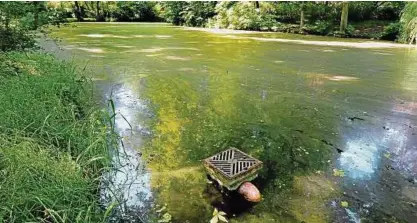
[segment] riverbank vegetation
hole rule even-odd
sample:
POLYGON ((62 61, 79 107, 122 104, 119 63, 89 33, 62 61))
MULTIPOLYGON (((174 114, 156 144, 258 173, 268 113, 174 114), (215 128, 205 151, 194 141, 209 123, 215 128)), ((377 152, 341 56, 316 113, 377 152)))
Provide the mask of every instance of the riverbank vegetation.
POLYGON ((1 2, 0 44, 0 184, 0 222, 100 222, 106 219, 105 211, 99 206, 99 186, 102 172, 109 166, 109 156, 108 149, 112 142, 113 136, 112 129, 106 126, 110 117, 107 111, 100 109, 93 98, 93 87, 91 82, 77 71, 73 65, 58 60, 52 56, 33 50, 35 46, 34 33, 30 30, 35 30, 44 24, 52 24, 53 20, 49 16, 51 11, 37 11, 38 5, 44 3, 1 2))
POLYGON ((384 2, 269 2, 138 2, 74 2, 47 3, 49 7, 60 12, 63 17, 78 21, 101 21, 164 21, 179 25, 202 27, 283 32, 318 35, 391 40, 396 40, 402 42, 415 42, 414 32, 416 25, 417 10, 414 2, 402 2, 396 1, 384 2))
POLYGON ((59 222, 95 222, 103 218, 104 214, 99 207, 98 198, 98 189, 100 176, 103 170, 109 163, 107 138, 110 130, 106 127, 107 113, 96 106, 92 98, 91 86, 88 80, 76 73, 73 67, 57 60, 51 56, 40 53, 9 52, 0 56, 0 99, 1 103, 0 116, 0 190, 0 220, 8 222, 48 221, 59 222))

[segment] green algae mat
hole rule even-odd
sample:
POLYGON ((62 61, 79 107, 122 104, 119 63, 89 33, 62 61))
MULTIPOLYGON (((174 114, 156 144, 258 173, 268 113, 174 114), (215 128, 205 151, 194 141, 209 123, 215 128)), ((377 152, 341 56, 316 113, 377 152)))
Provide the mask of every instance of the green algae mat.
MULTIPOLYGON (((152 135, 136 135, 140 142, 134 148, 139 151, 150 174, 148 185, 153 192, 151 202, 159 207, 148 211, 156 220, 169 219, 173 222, 204 222, 210 220, 215 207, 226 213, 230 222, 342 222, 347 221, 382 222, 410 222, 417 218, 417 212, 413 207, 417 202, 416 194, 417 156, 415 151, 417 127, 417 50, 401 48, 361 48, 336 43, 334 47, 307 43, 315 37, 304 38, 303 44, 271 41, 276 36, 252 33, 248 35, 211 33, 163 24, 113 23, 77 23, 52 31, 51 35, 62 40, 59 44, 68 57, 82 69, 86 67, 98 86, 122 85, 127 91, 119 100, 141 99, 147 102, 145 108, 140 107, 128 128, 143 130, 148 128, 152 135), (223 197, 207 183, 205 171, 200 163, 205 159, 230 147, 235 147, 263 162, 263 166, 254 182, 265 199, 255 206, 236 208, 238 202, 223 197)), ((300 39, 294 35, 276 35, 281 38, 300 39)), ((103 94, 110 95, 111 87, 103 87, 103 94)), ((119 112, 130 112, 129 107, 119 112)), ((333 38, 328 41, 340 41, 333 38)))

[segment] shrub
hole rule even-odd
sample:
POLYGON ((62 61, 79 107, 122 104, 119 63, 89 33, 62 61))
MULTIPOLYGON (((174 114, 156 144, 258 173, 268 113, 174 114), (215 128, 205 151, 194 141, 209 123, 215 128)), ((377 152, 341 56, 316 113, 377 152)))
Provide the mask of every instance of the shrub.
POLYGON ((400 32, 400 41, 405 42, 411 43, 416 42, 417 45, 417 2, 408 2, 403 11, 401 17, 400 21, 401 25, 400 32))
POLYGON ((332 31, 334 26, 332 22, 330 21, 326 21, 318 20, 320 21, 316 21, 314 25, 306 25, 306 32, 312 34, 326 35, 332 31))
POLYGON ((205 26, 208 21, 208 18, 214 17, 215 13, 215 2, 189 2, 184 9, 180 14, 182 17, 186 26, 205 26))
POLYGON ((270 10, 267 3, 260 4, 260 8, 258 9, 255 8, 252 2, 238 2, 234 4, 231 4, 227 2, 222 2, 216 5, 216 11, 217 15, 210 21, 209 26, 213 27, 222 28, 236 29, 241 30, 270 30, 277 24, 276 20, 276 16, 266 12, 270 10))
POLYGON ((400 23, 396 22, 394 23, 390 23, 388 26, 384 27, 384 29, 383 33, 382 33, 380 38, 384 40, 396 40, 398 37, 400 31, 401 25, 400 23))
POLYGON ((23 49, 33 48, 35 45, 35 41, 32 34, 26 30, 21 29, 16 27, 17 28, 9 28, 1 27, 0 25, 0 51, 25 50, 23 49))

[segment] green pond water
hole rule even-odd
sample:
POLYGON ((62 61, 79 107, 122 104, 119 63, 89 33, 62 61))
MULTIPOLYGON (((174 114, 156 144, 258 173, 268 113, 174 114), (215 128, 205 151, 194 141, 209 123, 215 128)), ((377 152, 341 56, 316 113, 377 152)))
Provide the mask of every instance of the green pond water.
MULTIPOLYGON (((140 152, 141 170, 136 178, 146 176, 138 190, 145 194, 137 199, 151 205, 136 209, 150 222, 171 218, 171 222, 209 222, 215 207, 227 212, 230 222, 413 222, 417 217, 417 79, 417 50, 402 48, 369 48, 341 47, 261 41, 248 37, 277 38, 300 38, 296 36, 277 34, 219 34, 186 29, 165 24, 150 24, 80 23, 52 30, 51 36, 58 37, 67 57, 80 67, 85 68, 105 95, 115 90, 116 109, 131 123, 118 126, 121 132, 133 128, 138 134, 125 137, 127 147, 140 152), (263 202, 250 207, 241 207, 240 202, 223 197, 207 181, 201 160, 231 146, 236 147, 263 161, 264 167, 255 183, 263 194, 263 202)), ((307 40, 339 41, 344 39, 307 37, 307 40)))

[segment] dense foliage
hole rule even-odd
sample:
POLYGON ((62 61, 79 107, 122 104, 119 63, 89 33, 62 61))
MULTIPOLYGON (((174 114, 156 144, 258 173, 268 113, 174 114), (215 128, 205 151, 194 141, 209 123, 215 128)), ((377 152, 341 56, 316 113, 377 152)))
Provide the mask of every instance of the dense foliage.
POLYGON ((347 12, 342 14, 342 2, 256 2, 166 2, 159 3, 162 9, 159 15, 167 21, 179 25, 196 26, 248 30, 265 30, 298 33, 343 36, 392 40, 398 40, 404 42, 415 42, 417 30, 417 10, 415 2, 350 2, 346 5, 347 12), (344 15, 348 21, 341 23, 344 15))
POLYGON ((347 13, 342 13, 342 2, 229 2, 195 2, 191 1, 153 2, 74 2, 48 3, 62 14, 80 21, 164 21, 179 25, 247 30, 263 30, 310 34, 394 40, 398 40, 409 43, 413 37, 414 22, 409 23, 415 17, 413 3, 399 2, 350 2, 346 5, 347 13))
POLYGON ((74 18, 78 21, 150 21, 161 21, 159 14, 160 8, 158 2, 142 2, 138 1, 134 2, 129 1, 127 2, 119 1, 121 2, 109 1, 76 1, 72 2, 51 2, 47 4, 66 15, 67 18, 74 18))
POLYGON ((0 49, 4 51, 16 48, 25 48, 34 44, 30 42, 29 31, 35 29, 45 24, 59 24, 65 20, 70 21, 147 21, 151 22, 164 21, 179 25, 247 30, 264 30, 297 33, 311 34, 394 40, 405 42, 415 42, 415 33, 416 3, 410 2, 348 2, 348 13, 342 13, 342 2, 213 2, 186 2, 182 1, 162 2, 137 2, 91 1, 87 2, 79 1, 69 2, 0 2, 0 9, 0 49), (348 22, 341 22, 343 15, 347 16, 348 22))
POLYGON ((414 41, 417 45, 417 2, 409 2, 404 9, 403 13, 402 14, 400 22, 401 24, 401 39, 405 42, 413 43, 414 41))
POLYGON ((33 29, 34 31, 47 24, 58 25, 64 21, 65 15, 55 8, 51 7, 45 2, 0 2, 0 51, 20 50, 34 47, 35 45, 33 29))

